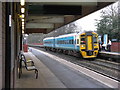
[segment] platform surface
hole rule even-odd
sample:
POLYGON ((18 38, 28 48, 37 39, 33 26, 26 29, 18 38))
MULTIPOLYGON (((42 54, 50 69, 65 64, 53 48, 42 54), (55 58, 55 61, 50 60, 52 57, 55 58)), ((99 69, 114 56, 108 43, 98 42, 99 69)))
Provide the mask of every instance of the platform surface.
MULTIPOLYGON (((42 53, 40 56, 40 52, 39 52, 34 49, 33 48, 32 52, 36 52, 37 54, 35 55, 34 55, 30 52, 24 53, 26 57, 27 60, 32 59, 34 61, 35 65, 38 70, 39 73, 38 78, 39 79, 35 79, 35 76, 33 71, 27 71, 27 70, 23 68, 23 73, 20 79, 17 79, 16 82, 15 88, 72 88, 70 87, 75 88, 109 88, 109 86, 107 86, 97 81, 92 78, 85 75, 80 72, 81 70, 82 72, 82 68, 79 68, 78 67, 71 64, 69 64, 73 67, 75 67, 71 70, 70 71, 71 67, 68 67, 67 64, 66 65, 62 65, 57 58, 58 61, 52 60, 50 60, 50 57, 46 57, 43 55, 42 57, 42 53), (38 54, 39 55, 39 58, 35 56, 38 54), (45 58, 48 58, 48 60, 45 60, 45 58), (76 67, 77 69, 75 70, 74 70, 76 67), (52 61, 53 61, 55 62, 53 63, 52 61), (79 69, 79 71, 77 70, 78 69, 79 69)), ((85 71, 83 68, 84 72, 87 72, 89 71, 85 71)), ((95 75, 93 72, 91 73, 94 75, 95 75)), ((68 63, 69 62, 65 62, 63 63, 68 63)), ((54 58, 54 56, 51 57, 54 58)), ((100 77, 99 77, 100 79, 102 78, 100 77)), ((94 76, 96 77, 98 76, 94 76)), ((89 73, 90 75, 90 72, 89 73)))
POLYGON ((104 51, 100 51, 101 54, 105 54, 116 55, 120 55, 120 53, 116 52, 110 52, 104 51))
POLYGON ((35 65, 38 70, 38 79, 35 79, 35 76, 34 71, 28 71, 24 68, 22 69, 23 71, 21 78, 16 80, 16 83, 15 88, 66 88, 61 82, 48 68, 39 60, 31 53, 29 51, 28 53, 24 53, 24 54, 26 57, 26 59, 32 59, 34 61, 35 65))

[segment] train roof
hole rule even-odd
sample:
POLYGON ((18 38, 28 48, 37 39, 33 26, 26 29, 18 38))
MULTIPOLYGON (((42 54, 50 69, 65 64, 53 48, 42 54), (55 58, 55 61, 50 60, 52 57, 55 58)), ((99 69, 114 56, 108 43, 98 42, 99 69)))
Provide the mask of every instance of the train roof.
MULTIPOLYGON (((68 34, 60 35, 56 37, 48 37, 43 39, 43 40, 47 40, 51 39, 60 38, 72 36, 79 35, 83 33, 90 32, 94 32, 92 31, 82 31, 84 32, 72 33, 68 34)), ((94 33, 96 33, 95 31, 94 33)))
POLYGON ((46 38, 42 39, 44 40, 54 39, 56 37, 48 37, 46 38))
POLYGON ((56 37, 56 38, 60 38, 72 36, 78 35, 78 33, 72 33, 68 34, 62 35, 56 37))

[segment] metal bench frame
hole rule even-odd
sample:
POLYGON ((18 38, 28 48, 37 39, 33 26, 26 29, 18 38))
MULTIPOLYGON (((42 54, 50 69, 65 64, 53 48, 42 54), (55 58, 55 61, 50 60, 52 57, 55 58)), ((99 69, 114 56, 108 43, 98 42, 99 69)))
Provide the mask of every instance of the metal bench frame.
POLYGON ((27 71, 33 71, 34 69, 35 73, 35 77, 37 80, 38 76, 38 71, 34 64, 35 63, 31 60, 29 60, 27 61, 23 53, 21 53, 20 52, 19 57, 18 63, 19 61, 18 69, 18 74, 20 79, 22 72, 22 62, 24 62, 25 67, 27 71), (28 65, 28 63, 31 63, 31 66, 28 65))

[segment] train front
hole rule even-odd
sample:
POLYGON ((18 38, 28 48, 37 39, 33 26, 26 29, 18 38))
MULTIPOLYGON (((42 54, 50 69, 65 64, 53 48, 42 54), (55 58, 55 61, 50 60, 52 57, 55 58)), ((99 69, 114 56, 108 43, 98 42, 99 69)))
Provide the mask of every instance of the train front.
POLYGON ((97 33, 93 32, 86 32, 81 34, 80 35, 80 52, 84 59, 85 58, 93 58, 97 57, 99 49, 98 35, 97 33))

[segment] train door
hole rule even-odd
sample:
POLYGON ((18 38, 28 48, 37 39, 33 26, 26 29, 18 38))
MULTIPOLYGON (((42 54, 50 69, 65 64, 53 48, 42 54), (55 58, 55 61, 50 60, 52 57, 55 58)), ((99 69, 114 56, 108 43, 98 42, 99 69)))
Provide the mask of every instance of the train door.
POLYGON ((79 37, 81 36, 77 35, 76 34, 75 43, 75 50, 78 51, 80 50, 80 38, 79 37))
POLYGON ((92 37, 90 34, 89 36, 87 36, 86 40, 87 38, 87 50, 93 50, 92 37))
POLYGON ((94 52, 93 47, 93 36, 91 32, 87 32, 85 36, 86 38, 86 52, 88 56, 94 55, 93 54, 93 50, 94 52))

